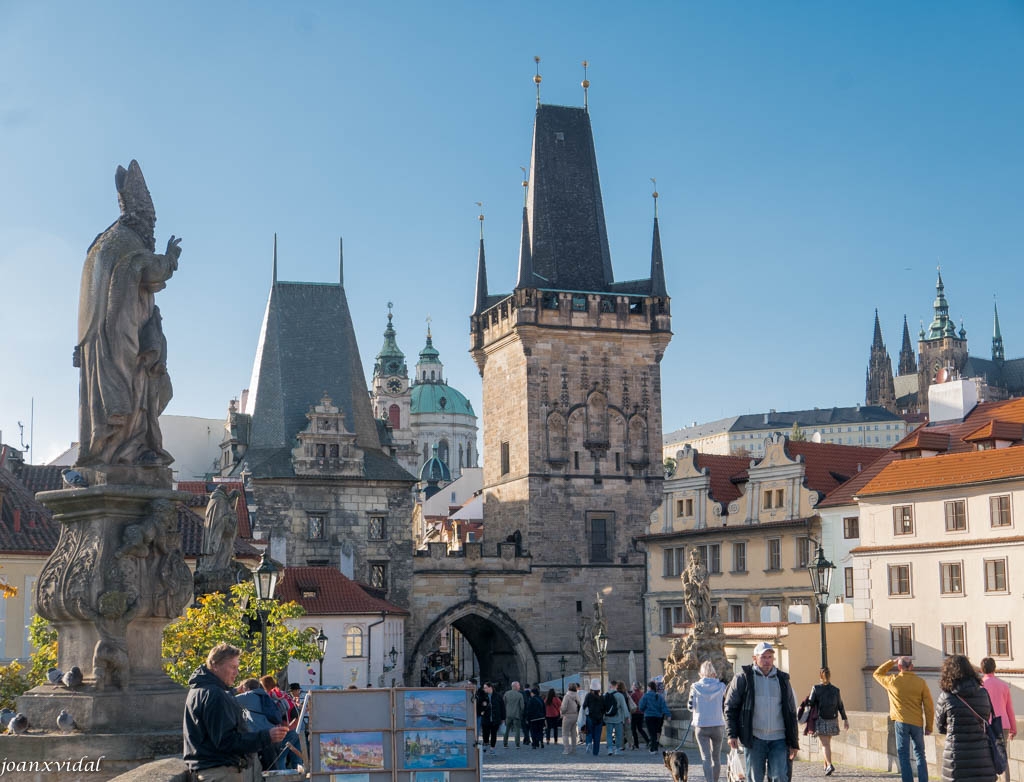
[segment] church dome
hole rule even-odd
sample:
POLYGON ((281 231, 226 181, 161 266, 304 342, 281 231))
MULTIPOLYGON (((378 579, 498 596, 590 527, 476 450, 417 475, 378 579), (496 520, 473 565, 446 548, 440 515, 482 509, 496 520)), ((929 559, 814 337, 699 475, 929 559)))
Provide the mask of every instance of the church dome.
POLYGON ((472 406, 466 397, 459 391, 444 383, 432 383, 428 382, 414 384, 411 389, 411 413, 434 413, 457 414, 475 416, 472 406))
POLYGON ((419 476, 420 481, 431 483, 446 482, 451 482, 451 474, 447 465, 438 456, 438 446, 434 444, 432 457, 425 462, 420 471, 419 476))

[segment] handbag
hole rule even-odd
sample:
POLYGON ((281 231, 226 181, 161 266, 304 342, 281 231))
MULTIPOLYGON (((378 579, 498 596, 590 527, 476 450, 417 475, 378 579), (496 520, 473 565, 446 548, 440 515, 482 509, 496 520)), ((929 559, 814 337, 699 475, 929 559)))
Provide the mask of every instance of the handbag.
MULTIPOLYGON (((995 731, 994 725, 980 716, 965 700, 958 695, 954 695, 979 719, 983 725, 988 742, 995 772, 997 776, 1005 773, 1007 766, 1007 758, 995 731)), ((993 718, 993 722, 998 719, 1000 728, 1002 718, 993 718)))
POLYGON ((728 775, 729 780, 745 780, 746 766, 743 754, 739 748, 730 750, 727 763, 728 775))

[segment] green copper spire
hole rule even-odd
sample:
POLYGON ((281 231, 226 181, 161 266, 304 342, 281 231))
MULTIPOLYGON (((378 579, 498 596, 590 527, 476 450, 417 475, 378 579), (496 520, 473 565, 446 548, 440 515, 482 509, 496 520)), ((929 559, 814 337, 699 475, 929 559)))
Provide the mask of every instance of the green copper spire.
POLYGON ((387 325, 384 334, 384 342, 380 351, 377 355, 373 373, 374 377, 389 376, 407 377, 408 373, 404 353, 399 349, 396 339, 396 332, 392 323, 392 302, 388 302, 387 325))
POLYGON ((934 310, 934 319, 929 328, 927 339, 936 340, 948 337, 957 339, 957 331, 955 325, 949 317, 949 306, 944 293, 944 284, 939 270, 936 286, 936 297, 933 304, 934 310))
POLYGON ((994 333, 992 343, 992 360, 1001 363, 1005 360, 1004 350, 999 321, 997 304, 994 302, 994 333))

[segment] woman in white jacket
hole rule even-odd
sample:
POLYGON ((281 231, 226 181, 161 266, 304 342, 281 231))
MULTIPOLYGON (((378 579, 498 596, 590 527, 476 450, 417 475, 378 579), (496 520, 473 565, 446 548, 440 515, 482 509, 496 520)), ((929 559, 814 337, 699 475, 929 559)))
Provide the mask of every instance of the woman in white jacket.
POLYGON ((577 741, 577 723, 581 704, 577 690, 577 686, 574 682, 569 687, 561 703, 560 710, 562 717, 562 732, 563 754, 575 754, 577 741))
POLYGON ((718 680, 716 670, 710 661, 706 661, 701 664, 699 671, 701 678, 691 685, 688 706, 691 711, 696 740, 702 759, 704 778, 706 782, 719 782, 721 767, 721 755, 725 728, 724 711, 724 697, 727 685, 718 680))

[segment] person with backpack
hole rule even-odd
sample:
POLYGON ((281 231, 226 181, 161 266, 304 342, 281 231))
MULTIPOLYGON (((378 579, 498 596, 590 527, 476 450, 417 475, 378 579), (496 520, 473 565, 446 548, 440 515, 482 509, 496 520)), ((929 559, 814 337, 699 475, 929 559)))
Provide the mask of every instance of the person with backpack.
POLYGON ((638 708, 643 712, 649 738, 649 752, 653 753, 657 752, 660 745, 660 735, 664 719, 671 717, 671 712, 664 697, 658 692, 656 683, 652 680, 648 684, 648 690, 641 699, 638 708))
MULTIPOLYGON (((242 707, 246 724, 250 732, 268 731, 282 723, 280 710, 266 691, 261 688, 259 680, 251 678, 244 681, 240 686, 241 692, 235 695, 236 702, 242 707)), ((275 761, 282 745, 278 743, 262 748, 259 753, 260 763, 264 770, 270 770, 276 767, 275 761)))
POLYGON ((583 709, 586 716, 586 724, 588 740, 592 749, 593 756, 599 755, 601 734, 604 723, 604 699, 601 693, 601 681, 597 678, 592 678, 590 685, 590 690, 583 702, 583 709))
POLYGON ((277 685, 276 678, 269 674, 260 678, 259 682, 274 703, 280 718, 279 723, 288 727, 288 733, 281 745, 276 748, 281 753, 277 760, 276 770, 296 769, 301 758, 300 742, 296 731, 298 711, 291 698, 284 693, 277 685), (295 751, 283 749, 285 745, 290 745, 295 751))
POLYGON ((618 682, 612 681, 608 691, 604 696, 607 754, 612 755, 623 752, 624 740, 623 725, 628 716, 628 708, 625 697, 618 689, 618 682))
POLYGON ((543 744, 543 736, 546 719, 546 708, 538 687, 534 686, 526 697, 524 712, 524 721, 528 726, 532 749, 542 748, 543 744))

